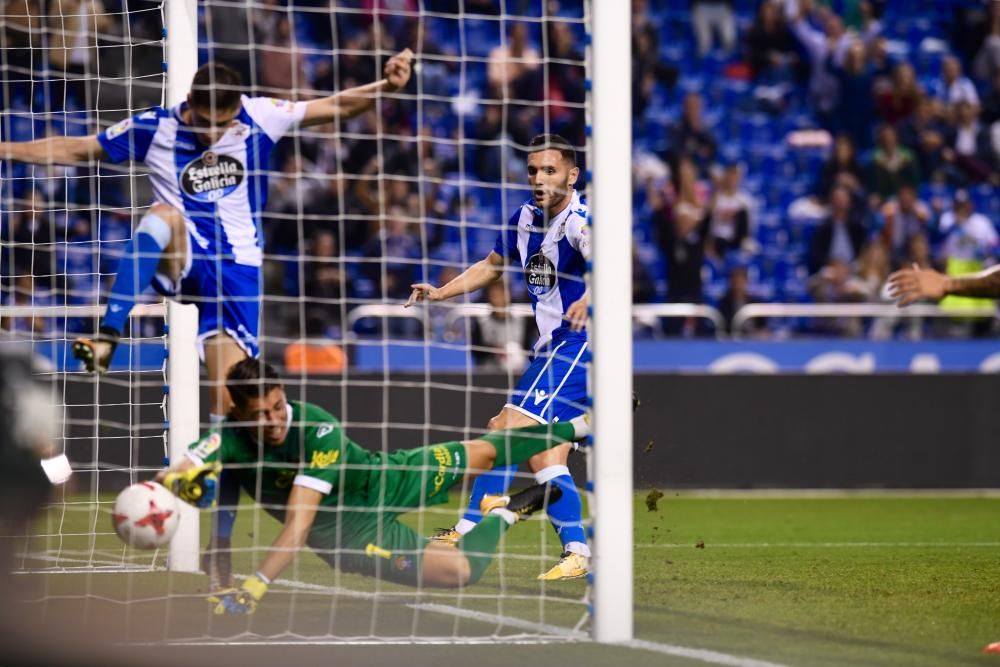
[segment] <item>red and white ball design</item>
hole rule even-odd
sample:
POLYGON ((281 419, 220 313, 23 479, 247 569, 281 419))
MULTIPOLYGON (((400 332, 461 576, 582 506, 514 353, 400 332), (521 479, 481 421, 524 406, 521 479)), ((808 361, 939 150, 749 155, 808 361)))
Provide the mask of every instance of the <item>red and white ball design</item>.
POLYGON ((173 494, 160 484, 153 482, 141 482, 124 489, 116 499, 112 516, 113 527, 120 538, 130 546, 141 549, 155 549, 168 544, 179 524, 179 502, 173 494))

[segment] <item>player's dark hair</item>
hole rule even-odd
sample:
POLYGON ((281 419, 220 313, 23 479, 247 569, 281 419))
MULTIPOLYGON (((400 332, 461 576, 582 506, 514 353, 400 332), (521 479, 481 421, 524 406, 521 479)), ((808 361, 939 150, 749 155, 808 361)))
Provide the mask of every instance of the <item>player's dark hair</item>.
POLYGON ((546 150, 555 150, 559 151, 563 158, 568 161, 574 166, 576 166, 576 152, 573 146, 563 137, 559 135, 546 133, 537 135, 530 140, 529 145, 529 154, 546 150))
POLYGON ((200 109, 223 110, 230 110, 239 106, 242 92, 242 82, 240 74, 232 68, 220 63, 207 63, 199 68, 196 72, 192 82, 190 104, 200 109))
POLYGON ((279 374, 272 366, 258 359, 246 358, 233 365, 228 372, 226 378, 226 386, 233 402, 238 409, 243 409, 248 405, 249 401, 263 398, 274 389, 283 387, 279 374))

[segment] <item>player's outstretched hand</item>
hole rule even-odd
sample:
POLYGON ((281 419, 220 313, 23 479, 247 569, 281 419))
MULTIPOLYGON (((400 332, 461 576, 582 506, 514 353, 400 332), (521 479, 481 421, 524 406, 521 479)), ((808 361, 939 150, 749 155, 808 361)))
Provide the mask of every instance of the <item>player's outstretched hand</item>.
POLYGON ((889 293, 892 298, 897 299, 901 308, 923 299, 939 300, 945 296, 948 277, 931 269, 922 269, 915 263, 911 268, 902 269, 890 275, 888 282, 889 293))
POLYGON ((221 465, 216 462, 198 466, 194 466, 185 470, 162 473, 156 477, 167 488, 182 500, 194 506, 202 509, 210 507, 215 503, 221 469, 221 465))
POLYGON ((386 63, 384 69, 384 75, 392 91, 398 90, 406 86, 411 75, 414 54, 408 47, 399 53, 391 57, 386 63))
POLYGON ((583 296, 568 307, 564 318, 570 322, 571 331, 582 331, 586 326, 588 315, 588 300, 586 296, 583 296))
POLYGON ((233 588, 220 591, 208 597, 208 601, 214 605, 213 612, 217 615, 229 614, 234 615, 248 615, 254 613, 261 599, 266 592, 268 585, 255 575, 246 579, 240 588, 233 588))
POLYGON ((429 283, 418 283, 411 285, 412 292, 407 302, 404 307, 409 307, 421 301, 437 301, 441 300, 440 295, 440 290, 429 283))

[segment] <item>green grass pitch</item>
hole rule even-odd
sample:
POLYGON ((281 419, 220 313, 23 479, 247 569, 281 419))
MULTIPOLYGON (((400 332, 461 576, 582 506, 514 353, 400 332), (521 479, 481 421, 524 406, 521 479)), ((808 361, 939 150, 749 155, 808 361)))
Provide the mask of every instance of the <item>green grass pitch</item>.
MULTIPOLYGON (((1000 639, 1000 497, 861 496, 833 497, 699 497, 667 491, 651 512, 644 492, 635 496, 635 636, 669 647, 684 647, 725 653, 750 666, 753 660, 789 665, 1000 665, 1000 656, 981 655, 982 645, 1000 639)), ((163 564, 163 557, 125 551, 111 534, 106 504, 98 511, 81 504, 72 511, 53 513, 38 524, 39 533, 64 536, 36 538, 30 553, 65 554, 62 561, 26 559, 16 564, 28 568, 63 566, 69 572, 20 575, 36 601, 28 606, 48 624, 74 625, 93 636, 110 635, 117 641, 271 641, 334 640, 373 641, 380 637, 461 637, 470 642, 505 637, 511 646, 378 646, 220 647, 201 651, 251 652, 240 664, 290 664, 313 651, 354 664, 572 664, 696 665, 711 662, 632 648, 602 647, 577 639, 565 644, 522 646, 515 643, 527 633, 566 637, 585 615, 583 580, 541 586, 534 576, 555 559, 559 549, 546 522, 533 520, 508 532, 504 556, 479 584, 461 592, 415 591, 333 571, 312 554, 305 553, 283 577, 291 584, 275 584, 255 616, 248 618, 213 617, 204 598, 205 577, 160 571, 72 573, 93 549, 95 565, 163 564), (90 538, 94 524, 103 535, 90 538), (281 650, 281 662, 268 652, 281 650)), ((260 554, 251 548, 269 545, 278 525, 248 505, 237 520, 235 570, 249 574, 260 554)), ((408 517, 423 533, 452 521, 454 511, 408 517)))

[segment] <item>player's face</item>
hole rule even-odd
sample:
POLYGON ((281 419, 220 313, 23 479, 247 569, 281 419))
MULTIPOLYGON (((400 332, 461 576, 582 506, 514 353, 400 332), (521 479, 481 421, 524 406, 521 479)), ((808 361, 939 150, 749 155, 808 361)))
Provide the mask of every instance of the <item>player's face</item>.
POLYGON ((528 178, 535 204, 550 214, 558 213, 568 201, 571 194, 571 189, 578 177, 579 169, 566 160, 558 150, 553 149, 534 152, 529 155, 527 160, 528 178))
POLYGON ((279 446, 283 444, 288 432, 288 423, 287 400, 283 389, 275 388, 261 399, 251 399, 243 410, 236 409, 236 421, 243 423, 257 439, 269 446, 279 446))
POLYGON ((233 123, 241 110, 240 106, 227 110, 214 110, 210 108, 206 109, 190 105, 188 122, 195 130, 196 137, 204 144, 210 146, 216 143, 225 133, 233 123))

